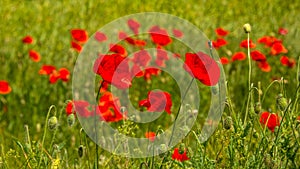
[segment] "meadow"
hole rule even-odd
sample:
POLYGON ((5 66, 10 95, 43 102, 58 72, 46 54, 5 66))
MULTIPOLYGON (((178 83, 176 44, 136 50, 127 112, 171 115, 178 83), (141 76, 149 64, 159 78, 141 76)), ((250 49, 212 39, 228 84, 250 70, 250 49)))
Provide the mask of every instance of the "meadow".
MULTIPOLYGON (((103 1, 17 1, 1 0, 0 5, 0 43, 0 168, 300 168, 300 114, 299 110, 300 58, 299 40, 300 14, 300 3, 276 0, 256 1, 208 1, 204 0, 148 1, 133 0, 103 1), (99 67, 93 69, 95 78, 93 82, 77 79, 76 64, 93 49, 93 42, 104 44, 110 42, 110 36, 98 30, 115 20, 128 15, 143 12, 157 12, 174 15, 187 21, 203 32, 204 43, 206 53, 196 54, 174 38, 183 39, 191 32, 177 28, 168 28, 170 20, 164 23, 165 27, 152 27, 150 35, 139 35, 134 31, 141 31, 146 23, 134 18, 127 20, 126 31, 118 34, 114 38, 121 40, 119 44, 109 47, 108 55, 99 55, 99 67), (161 153, 145 157, 136 155, 138 150, 132 149, 135 159, 126 154, 120 155, 95 144, 94 138, 101 144, 109 147, 111 143, 116 142, 117 146, 124 145, 122 139, 111 140, 93 135, 93 124, 102 129, 105 121, 114 129, 127 136, 146 139, 149 145, 157 144, 166 129, 177 120, 189 116, 194 118, 195 124, 189 124, 187 133, 182 140, 169 145, 161 144, 161 153), (150 112, 150 119, 157 112, 162 112, 155 121, 147 123, 137 123, 139 115, 135 116, 135 121, 130 119, 129 101, 137 110, 150 112), (74 87, 82 87, 83 91, 91 89, 94 93, 93 99, 97 99, 100 112, 94 111, 95 106, 87 102, 78 100, 74 87), (151 63, 164 70, 180 69, 184 90, 176 83, 176 79, 166 72, 145 67, 151 63), (200 136, 204 125, 217 127, 207 140, 202 141, 200 136), (142 54, 142 59, 131 53, 145 50, 152 47, 157 53, 161 52, 160 58, 150 51, 142 54), (204 121, 211 109, 222 114, 220 118, 204 121), (116 79, 112 79, 110 69, 119 65, 122 67, 116 79), (113 90, 120 95, 124 94, 124 89, 128 89, 129 100, 121 96, 115 100, 113 90), (208 62, 214 69, 208 72, 198 67, 205 66, 208 62), (190 67, 178 66, 171 60, 179 60, 190 67), (200 97, 194 96, 196 88, 200 91, 200 97), (96 122, 93 117, 97 112, 99 117, 96 122), (130 65, 121 65, 124 59, 130 65), (110 65, 101 64, 103 60, 107 61, 110 65), (223 109, 212 109, 216 105, 223 109), (198 113, 196 117, 192 117, 194 112, 198 113), (167 50, 174 53, 163 53, 167 50), (128 38, 126 34, 134 35, 128 38), (129 78, 133 73, 135 78, 129 78), (113 56, 114 62, 109 61, 113 56), (187 113, 182 116, 179 112, 187 113)), ((178 130, 185 130, 185 124, 178 123, 178 130)), ((197 37, 192 37, 190 43, 197 42, 197 37)), ((155 26, 155 22, 150 22, 149 26, 155 26)), ((171 136, 177 132, 173 130, 171 136)))

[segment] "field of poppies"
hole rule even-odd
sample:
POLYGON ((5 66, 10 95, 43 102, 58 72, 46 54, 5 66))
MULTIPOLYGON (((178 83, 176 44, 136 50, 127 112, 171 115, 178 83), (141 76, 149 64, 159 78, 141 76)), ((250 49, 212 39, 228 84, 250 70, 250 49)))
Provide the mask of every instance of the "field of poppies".
POLYGON ((243 3, 237 0, 231 1, 157 1, 73 1, 14 1, 2 0, 0 4, 0 15, 3 19, 0 25, 0 73, 0 168, 171 168, 300 168, 300 161, 300 65, 299 32, 300 4, 277 0, 261 2, 247 1, 243 3))

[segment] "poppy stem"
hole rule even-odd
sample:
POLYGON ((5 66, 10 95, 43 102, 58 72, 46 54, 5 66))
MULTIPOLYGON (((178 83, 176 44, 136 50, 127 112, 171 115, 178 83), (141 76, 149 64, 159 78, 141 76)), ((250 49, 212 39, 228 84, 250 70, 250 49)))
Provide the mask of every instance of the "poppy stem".
MULTIPOLYGON (((291 106, 292 102, 292 100, 288 105, 285 110, 282 118, 279 125, 276 135, 274 143, 276 143, 272 145, 271 151, 273 151, 274 145, 276 145, 278 140, 279 135, 282 124, 283 121, 288 111, 290 106, 291 106)), ((299 93, 300 85, 298 84, 295 94, 293 98, 294 98, 294 104, 298 104, 297 103, 299 96, 298 91, 299 93)))
MULTIPOLYGON (((194 81, 195 78, 193 77, 188 86, 185 92, 181 101, 178 109, 177 112, 174 122, 174 124, 172 130, 171 136, 169 141, 168 146, 169 147, 172 141, 174 132, 175 130, 176 125, 176 121, 178 117, 179 113, 181 109, 181 107, 189 90, 191 86, 194 81)), ((163 159, 159 168, 161 169, 164 162, 165 162, 166 156, 170 155, 169 154, 169 151, 163 158, 163 159)))
MULTIPOLYGON (((99 168, 98 165, 99 154, 98 153, 98 143, 97 145, 98 141, 97 126, 98 122, 97 124, 96 112, 97 106, 96 107, 95 105, 94 114, 94 118, 95 134, 95 141, 96 139, 95 147, 96 145, 95 150, 95 163, 94 165, 95 169, 98 169, 99 168)), ((103 79, 98 89, 97 95, 96 98, 97 105, 98 105, 98 103, 100 95, 100 91, 103 85, 104 81, 103 79)))
POLYGON ((247 39, 247 47, 248 63, 249 68, 248 79, 248 96, 246 108, 246 112, 244 120, 244 124, 245 126, 246 122, 248 114, 249 108, 250 98, 252 97, 251 94, 251 76, 252 68, 251 64, 250 49, 250 32, 248 32, 247 35, 248 36, 247 39))
POLYGON ((48 125, 47 125, 50 115, 52 109, 54 109, 54 116, 56 113, 56 107, 53 105, 51 105, 48 111, 45 122, 44 131, 41 145, 41 149, 40 150, 42 154, 41 155, 40 154, 40 159, 38 165, 38 167, 39 169, 43 158, 42 153, 43 154, 42 152, 44 151, 44 144, 47 131, 47 129, 48 125))

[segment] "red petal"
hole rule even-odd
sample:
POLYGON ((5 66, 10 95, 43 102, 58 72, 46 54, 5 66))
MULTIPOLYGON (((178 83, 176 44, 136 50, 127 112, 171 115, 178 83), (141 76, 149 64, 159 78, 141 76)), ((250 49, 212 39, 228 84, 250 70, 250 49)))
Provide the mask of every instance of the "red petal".
POLYGON ((11 88, 8 82, 3 80, 0 80, 0 94, 6 94, 10 93, 12 89, 11 88))
POLYGON ((29 53, 30 58, 35 62, 39 62, 41 58, 39 53, 33 50, 30 50, 29 53))
POLYGON ((95 39, 100 42, 106 41, 107 39, 106 35, 104 33, 100 32, 96 32, 95 35, 95 39))
POLYGON ((81 29, 72 29, 71 32, 72 38, 78 42, 83 43, 85 43, 88 39, 88 34, 85 30, 81 29))

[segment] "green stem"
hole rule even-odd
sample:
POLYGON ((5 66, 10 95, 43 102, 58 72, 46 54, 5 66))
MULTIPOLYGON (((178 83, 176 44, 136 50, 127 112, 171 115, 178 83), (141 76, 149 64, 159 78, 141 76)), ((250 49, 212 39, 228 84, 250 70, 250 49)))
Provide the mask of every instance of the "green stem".
POLYGON ((44 143, 46 135, 47 129, 47 124, 50 114, 51 111, 54 107, 56 113, 56 107, 53 105, 51 105, 48 111, 45 122, 44 131, 43 137, 41 145, 41 149, 40 150, 42 154, 40 155, 40 159, 38 165, 37 169, 38 167, 39 169, 42 161, 42 156, 44 147, 44 143))
MULTIPOLYGON (((175 129, 176 125, 176 121, 178 117, 179 113, 181 109, 181 107, 183 103, 183 101, 184 101, 187 94, 191 86, 194 81, 195 78, 193 77, 188 86, 179 105, 179 107, 174 121, 174 125, 172 129, 172 133, 168 144, 168 148, 171 143, 173 138, 173 136, 175 129)), ((169 154, 169 151, 168 154, 167 152, 165 156, 164 156, 160 166, 160 169, 161 169, 164 162, 165 162, 166 156, 170 155, 169 154)))
POLYGON ((246 124, 247 116, 248 116, 249 106, 251 95, 251 76, 252 68, 251 64, 250 49, 250 33, 247 33, 247 47, 248 63, 249 68, 248 77, 248 93, 249 91, 248 96, 246 110, 246 112, 244 120, 244 125, 246 124))
MULTIPOLYGON (((55 138, 57 131, 57 129, 56 129, 53 134, 51 143, 49 149, 50 151, 52 147, 53 146, 55 138)), ((58 119, 58 123, 60 121, 62 112, 63 112, 64 108, 62 108, 59 115, 58 119)))
MULTIPOLYGON (((282 124, 283 121, 288 111, 288 110, 292 103, 292 100, 288 105, 285 110, 282 118, 279 125, 278 130, 276 134, 276 137, 274 142, 276 143, 272 146, 271 150, 273 150, 275 144, 276 146, 278 139, 280 131, 282 124)), ((296 90, 294 98, 296 100, 294 101, 298 100, 299 95, 298 94, 300 87, 300 86, 299 84, 296 90)), ((297 102, 295 102, 296 105, 297 102)))
MULTIPOLYGON (((98 169, 99 168, 98 165, 99 154, 98 153, 98 144, 97 146, 98 141, 97 126, 98 122, 97 124, 97 120, 96 111, 97 107, 95 105, 94 114, 94 118, 95 134, 96 139, 95 137, 96 142, 95 145, 96 146, 95 149, 95 169, 98 169)), ((97 93, 96 100, 98 106, 98 103, 100 95, 100 91, 103 85, 104 81, 104 79, 101 83, 97 93)))

